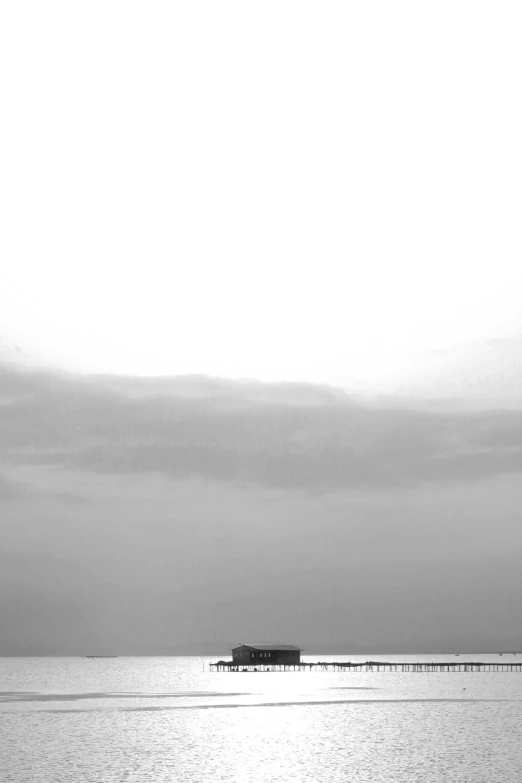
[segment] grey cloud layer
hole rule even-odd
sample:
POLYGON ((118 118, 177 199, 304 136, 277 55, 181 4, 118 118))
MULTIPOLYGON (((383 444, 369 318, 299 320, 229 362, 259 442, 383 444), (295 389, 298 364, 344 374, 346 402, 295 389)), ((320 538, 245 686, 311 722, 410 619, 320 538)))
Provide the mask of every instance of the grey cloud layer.
POLYGON ((12 497, 13 491, 11 483, 8 481, 0 474, 0 502, 8 498, 12 497))
POLYGON ((204 378, 162 379, 99 378, 16 372, 0 368, 0 654, 165 654, 181 650, 214 652, 218 641, 225 651, 240 638, 284 639, 305 645, 329 643, 333 653, 345 649, 367 652, 514 649, 519 643, 520 598, 522 587, 520 510, 522 494, 521 470, 521 416, 515 412, 437 413, 369 407, 326 387, 217 381, 204 378))
POLYGON ((522 413, 515 411, 467 413, 437 413, 365 407, 336 390, 308 385, 220 381, 201 377, 173 379, 119 379, 20 373, 5 367, 0 372, 0 459, 14 463, 35 462, 86 468, 97 472, 136 473, 158 472, 181 479, 189 476, 273 486, 331 490, 357 486, 405 487, 423 482, 464 481, 522 471, 522 413))

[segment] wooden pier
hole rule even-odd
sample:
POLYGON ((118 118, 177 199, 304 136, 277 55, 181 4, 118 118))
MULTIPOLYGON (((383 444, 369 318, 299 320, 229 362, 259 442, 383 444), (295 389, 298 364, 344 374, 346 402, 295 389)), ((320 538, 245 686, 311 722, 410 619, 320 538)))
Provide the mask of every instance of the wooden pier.
POLYGON ((382 661, 350 662, 301 662, 297 664, 240 664, 230 661, 220 661, 210 664, 211 671, 228 672, 313 671, 327 672, 332 671, 339 672, 343 671, 352 672, 393 672, 432 673, 443 672, 447 673, 492 672, 517 672, 522 673, 522 661, 512 662, 476 662, 472 661, 438 662, 386 662, 382 661))

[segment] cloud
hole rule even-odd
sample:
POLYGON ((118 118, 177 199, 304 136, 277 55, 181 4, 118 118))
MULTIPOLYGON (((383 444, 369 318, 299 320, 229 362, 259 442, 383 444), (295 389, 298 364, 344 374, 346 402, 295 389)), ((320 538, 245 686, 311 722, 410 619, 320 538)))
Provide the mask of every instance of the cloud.
POLYGON ((69 504, 84 504, 89 501, 82 493, 70 491, 63 489, 64 474, 60 471, 56 478, 59 485, 61 481, 63 486, 52 487, 53 481, 49 482, 49 475, 45 474, 44 482, 34 482, 34 476, 23 475, 27 472, 10 465, 6 473, 15 475, 14 479, 0 473, 0 502, 15 501, 29 501, 33 499, 51 499, 69 504))
POLYGON ((336 390, 304 384, 271 384, 217 380, 201 377, 162 379, 107 378, 13 372, 3 368, 0 391, 9 396, 9 405, 2 408, 0 421, 1 455, 14 463, 40 463, 104 473, 129 474, 159 473, 179 479, 197 477, 212 480, 294 489, 326 491, 355 487, 382 488, 415 486, 424 483, 470 481, 522 471, 522 411, 445 412, 371 408, 336 390))
POLYGON ((22 498, 27 495, 27 486, 23 483, 16 481, 12 481, 0 472, 0 502, 5 501, 22 498))
POLYGON ((0 533, 0 608, 4 630, 0 654, 169 653, 190 642, 227 645, 244 637, 345 645, 363 650, 420 649, 442 650, 513 645, 520 611, 521 414, 515 411, 439 412, 373 407, 332 389, 303 385, 271 385, 200 378, 162 379, 101 378, 2 369, 0 377, 0 533))
POLYGON ((491 407, 516 410, 520 410, 521 404, 520 391, 522 387, 522 332, 518 332, 510 336, 466 343, 434 351, 430 351, 425 354, 431 358, 430 365, 411 371, 408 377, 397 384, 396 390, 399 395, 409 397, 414 389, 426 399, 432 398, 434 404, 440 405, 449 402, 460 401, 461 411, 472 407, 484 409, 485 401, 491 407))
POLYGON ((12 496, 12 491, 11 484, 5 480, 0 473, 0 501, 1 501, 12 496))
POLYGON ((5 632, 0 643, 0 654, 90 654, 163 654, 188 641, 235 641, 244 637, 282 639, 303 644, 340 641, 364 650, 423 647, 446 651, 482 634, 482 646, 517 634, 522 573, 520 566, 522 483, 514 476, 470 484, 449 484, 377 492, 352 489, 328 494, 292 492, 206 480, 171 480, 165 476, 68 471, 39 466, 18 467, 19 476, 37 489, 64 487, 90 498, 90 503, 74 505, 36 495, 19 504, 15 499, 0 514, 0 607, 5 632))

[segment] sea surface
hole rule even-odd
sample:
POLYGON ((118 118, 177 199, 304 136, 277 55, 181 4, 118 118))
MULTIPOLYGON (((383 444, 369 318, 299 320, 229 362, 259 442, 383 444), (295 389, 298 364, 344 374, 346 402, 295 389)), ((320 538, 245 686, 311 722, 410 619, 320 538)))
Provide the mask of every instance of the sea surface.
MULTIPOLYGON (((0 782, 5 783, 132 783, 184 781, 191 783, 258 783, 311 782, 332 783, 522 783, 522 673, 478 673, 290 672, 214 673, 208 664, 218 658, 185 657, 57 658, 0 658, 0 782)), ((321 660, 483 660, 505 662, 521 661, 522 655, 372 656, 321 656, 321 660)))

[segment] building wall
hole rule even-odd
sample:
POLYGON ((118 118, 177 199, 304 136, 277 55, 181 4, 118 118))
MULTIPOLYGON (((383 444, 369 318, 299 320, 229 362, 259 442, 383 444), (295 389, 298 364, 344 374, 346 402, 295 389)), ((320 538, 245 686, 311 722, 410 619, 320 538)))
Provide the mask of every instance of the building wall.
POLYGON ((277 664, 300 664, 300 651, 277 651, 277 664))
POLYGON ((272 650, 262 651, 254 650, 245 646, 236 649, 232 651, 233 662, 248 665, 268 665, 281 664, 290 665, 300 663, 300 651, 283 651, 272 650))
POLYGON ((235 662, 247 664, 250 663, 250 652, 249 648, 242 647, 232 651, 233 655, 233 661, 235 662))

